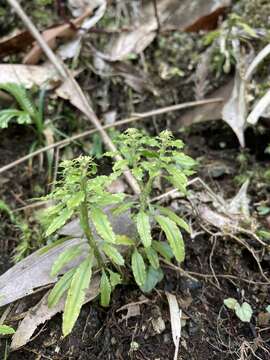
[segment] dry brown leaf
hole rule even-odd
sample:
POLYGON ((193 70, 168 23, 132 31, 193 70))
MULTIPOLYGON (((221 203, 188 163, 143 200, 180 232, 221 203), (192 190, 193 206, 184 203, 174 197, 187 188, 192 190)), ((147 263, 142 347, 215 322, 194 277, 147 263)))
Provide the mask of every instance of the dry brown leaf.
POLYGON ((39 87, 44 86, 48 89, 56 87, 60 82, 60 77, 54 68, 50 66, 34 66, 15 64, 14 65, 0 64, 0 83, 4 83, 11 82, 23 85, 24 87, 29 88, 33 87, 35 85, 39 87))
POLYGON ((29 31, 24 30, 26 31, 19 31, 13 32, 7 36, 2 38, 1 37, 0 46, 0 58, 2 58, 9 55, 17 53, 24 50, 30 45, 31 45, 33 41, 33 38, 29 31))
MULTIPOLYGON (((88 253, 88 244, 86 239, 81 239, 82 233, 79 223, 79 221, 75 220, 63 227, 63 228, 60 232, 61 234, 74 237, 73 239, 65 241, 65 242, 45 251, 46 247, 35 252, 18 263, 0 276, 0 306, 6 305, 16 300, 31 294, 37 289, 53 283, 58 279, 50 276, 51 267, 59 255, 61 253, 67 248, 81 243, 82 253, 80 257, 71 262, 63 268, 62 272, 64 273, 82 261, 88 253)), ((136 231, 134 224, 131 220, 129 211, 118 216, 111 216, 108 209, 107 214, 111 221, 114 231, 119 234, 127 235, 132 237, 136 231)), ((97 240, 99 239, 95 231, 94 227, 90 222, 90 225, 97 240)))
POLYGON ((230 79, 229 81, 211 94, 210 98, 223 98, 222 102, 213 103, 202 105, 193 109, 185 111, 183 115, 173 124, 173 130, 177 130, 181 127, 190 126, 193 124, 201 122, 214 120, 218 120, 222 118, 222 110, 224 106, 229 99, 234 85, 234 80, 230 79))
POLYGON ((68 0, 68 6, 73 16, 76 17, 82 15, 85 10, 85 9, 90 7, 91 9, 96 11, 97 8, 103 6, 106 1, 104 0, 68 0))
MULTIPOLYGON (((19 325, 12 339, 11 348, 12 350, 16 350, 31 341, 31 338, 38 326, 44 323, 50 319, 55 315, 60 312, 64 311, 65 300, 65 296, 58 302, 59 303, 50 309, 47 304, 49 292, 44 296, 39 303, 30 309, 29 309, 24 318, 19 325)), ((99 291, 100 275, 96 275, 92 278, 89 289, 86 292, 84 304, 94 299, 98 295, 99 291)))
MULTIPOLYGON (((175 27, 179 30, 193 31, 204 30, 208 27, 212 29, 217 20, 226 7, 230 5, 231 1, 229 0, 191 0, 159 0, 157 3, 157 7, 159 22, 161 27, 171 26, 175 27)), ((154 7, 152 1, 144 3, 142 7, 140 23, 135 30, 128 33, 123 33, 115 38, 115 39, 107 50, 108 55, 111 61, 116 61, 126 59, 130 53, 140 53, 154 40, 158 26, 154 7)))
POLYGON ((237 227, 239 224, 238 220, 234 219, 234 220, 226 216, 221 214, 216 211, 214 211, 207 206, 203 205, 199 206, 198 207, 198 211, 199 215, 205 222, 222 230, 226 230, 237 227))
POLYGON ((231 96, 224 106, 222 110, 222 117, 225 122, 230 126, 235 133, 238 139, 241 146, 244 147, 245 145, 244 132, 246 125, 246 116, 247 112, 246 97, 246 84, 239 74, 238 69, 236 71, 233 90, 231 96))
MULTIPOLYGON (((83 15, 73 21, 74 29, 69 23, 58 26, 52 28, 44 31, 42 34, 44 39, 51 49, 55 49, 58 39, 69 39, 73 37, 76 33, 75 28, 79 27, 87 17, 89 17, 92 12, 92 9, 87 9, 83 15)), ((43 53, 43 51, 36 42, 33 47, 29 53, 24 57, 23 64, 34 65, 38 63, 43 53)))
POLYGON ((169 306, 170 313, 171 325, 172 336, 175 347, 175 349, 174 360, 177 360, 178 356, 179 348, 179 344, 181 336, 181 318, 182 312, 180 308, 179 310, 179 306, 176 298, 175 295, 166 292, 166 294, 169 306))

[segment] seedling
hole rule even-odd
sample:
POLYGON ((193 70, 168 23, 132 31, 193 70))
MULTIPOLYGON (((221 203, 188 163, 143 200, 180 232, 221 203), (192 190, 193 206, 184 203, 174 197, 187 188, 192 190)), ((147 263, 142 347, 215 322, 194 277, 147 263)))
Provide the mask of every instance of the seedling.
POLYGON ((250 322, 253 312, 253 311, 250 305, 246 302, 245 302, 240 305, 238 301, 236 299, 232 298, 228 298, 224 300, 224 305, 228 308, 234 311, 237 317, 243 322, 250 322))
MULTIPOLYGON (((48 299, 49 306, 55 306, 63 295, 67 292, 62 327, 64 336, 70 333, 78 317, 85 298, 85 292, 90 283, 93 267, 101 273, 100 288, 100 297, 101 305, 105 306, 109 305, 111 293, 115 286, 122 282, 123 267, 128 268, 130 264, 136 282, 143 291, 150 291, 163 276, 159 261, 160 257, 169 263, 174 256, 180 264, 185 258, 185 250, 184 243, 180 229, 189 230, 188 224, 168 208, 155 205, 151 203, 155 180, 164 181, 176 187, 184 196, 186 193, 187 177, 193 173, 192 168, 196 162, 181 151, 183 147, 182 141, 173 139, 171 132, 165 131, 155 138, 146 135, 135 129, 131 129, 120 135, 116 142, 119 146, 119 151, 124 158, 114 163, 112 173, 108 176, 96 176, 97 167, 92 158, 83 156, 71 161, 65 161, 61 164, 62 176, 52 193, 44 198, 54 201, 55 205, 47 209, 43 215, 43 223, 45 227, 47 237, 52 235, 59 229, 73 216, 79 216, 84 236, 87 240, 89 245, 89 252, 81 263, 64 274, 52 289, 48 299), (131 171, 137 180, 141 190, 139 198, 132 201, 124 201, 126 194, 111 194, 106 190, 111 182, 116 179, 127 169, 131 171), (114 216, 129 209, 138 231, 137 237, 131 239, 126 236, 115 234, 103 207, 110 205, 114 216), (164 231, 168 242, 155 240, 153 234, 154 228, 164 231), (96 239, 89 224, 90 218, 101 240, 96 239), (126 247, 125 257, 120 251, 119 245, 126 247)), ((81 244, 69 248, 59 255, 50 272, 52 276, 58 275, 66 264, 82 255, 81 244)))
POLYGON ((15 83, 6 83, 4 84, 0 84, 0 90, 3 90, 8 93, 14 97, 19 106, 19 109, 14 108, 1 110, 0 113, 0 128, 7 128, 11 120, 15 119, 18 124, 22 124, 26 125, 33 124, 35 129, 37 133, 39 143, 42 144, 43 140, 43 134, 45 127, 43 119, 43 100, 41 96, 40 103, 38 109, 35 105, 33 100, 27 92, 24 87, 15 83))
MULTIPOLYGON (((41 90, 37 107, 34 101, 29 92, 21 85, 14 83, 5 83, 0 85, 0 90, 3 90, 8 93, 14 97, 17 103, 18 109, 14 108, 4 109, 0 111, 0 130, 8 127, 11 121, 14 121, 19 124, 31 126, 34 130, 36 134, 37 138, 31 145, 30 150, 32 153, 38 146, 44 146, 48 145, 47 141, 48 135, 51 131, 52 128, 50 124, 50 132, 48 132, 49 126, 45 121, 43 111, 44 113, 44 104, 45 90, 41 90)), ((48 150, 47 155, 49 170, 49 179, 51 178, 52 166, 52 153, 48 150)), ((56 132, 56 129, 53 131, 56 132)))

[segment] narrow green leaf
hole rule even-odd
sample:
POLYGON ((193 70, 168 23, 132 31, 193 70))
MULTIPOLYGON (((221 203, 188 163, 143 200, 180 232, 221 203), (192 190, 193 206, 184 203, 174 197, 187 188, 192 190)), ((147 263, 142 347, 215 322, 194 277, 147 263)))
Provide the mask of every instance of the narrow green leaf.
POLYGON ((165 242, 153 241, 152 244, 153 248, 163 257, 168 261, 170 261, 173 257, 173 253, 169 245, 165 242))
POLYGON ((63 315, 63 319, 62 330, 64 336, 68 335, 71 331, 79 315, 80 311, 85 299, 85 292, 89 286, 92 273, 92 257, 89 256, 82 262, 76 270, 72 278, 70 286, 68 291, 67 298, 63 315))
POLYGON ((191 168, 195 166, 197 164, 196 161, 189 156, 183 153, 180 153, 178 152, 174 154, 174 159, 178 164, 179 165, 183 168, 191 168))
POLYGON ((113 208, 112 213, 112 214, 116 216, 121 214, 125 212, 131 208, 134 204, 134 202, 125 202, 113 208))
POLYGON ((60 215, 53 220, 48 227, 46 232, 45 235, 46 237, 51 235, 52 234, 57 230, 63 226, 66 222, 73 214, 73 209, 70 209, 66 208, 60 212, 60 215))
POLYGON ((177 167, 170 166, 172 167, 168 167, 167 169, 171 176, 168 177, 168 180, 180 191, 185 194, 186 192, 186 188, 188 181, 186 176, 181 170, 176 168, 177 167))
POLYGON ((188 224, 181 218, 171 210, 167 208, 159 206, 157 206, 157 208, 160 212, 161 214, 166 216, 168 217, 173 221, 180 227, 187 231, 189 234, 190 232, 190 228, 188 224))
POLYGON ((2 212, 2 211, 8 214, 9 217, 12 222, 15 222, 15 216, 14 216, 12 211, 11 209, 4 201, 0 200, 0 212, 2 212))
POLYGON ((143 286, 145 282, 146 278, 146 270, 144 261, 142 255, 135 249, 132 255, 131 264, 132 262, 132 269, 134 277, 136 282, 139 286, 143 286))
POLYGON ((54 277, 64 266, 65 265, 75 258, 80 255, 82 251, 80 246, 76 245, 66 249, 60 254, 54 263, 51 270, 51 276, 54 277))
POLYGON ((0 334, 3 335, 11 335, 15 333, 15 331, 12 327, 5 325, 0 325, 0 334))
POLYGON ((122 280, 120 274, 117 273, 112 271, 113 270, 108 269, 110 276, 110 281, 112 288, 113 288, 119 284, 123 283, 122 282, 122 280))
POLYGON ((155 217, 156 221, 157 221, 161 228, 165 233, 167 239, 174 254, 174 255, 178 262, 182 262, 184 260, 185 256, 185 248, 182 236, 175 222, 174 222, 170 219, 164 216, 160 215, 155 217))
POLYGON ((107 216, 102 210, 98 208, 95 208, 91 210, 91 218, 95 226, 97 233, 106 241, 111 243, 115 243, 116 241, 116 237, 111 225, 107 216))
POLYGON ((157 253, 153 248, 154 247, 147 247, 149 248, 145 248, 145 252, 147 257, 149 261, 149 262, 154 269, 158 269, 160 267, 158 254, 157 253))
POLYGON ((101 306, 106 307, 109 305, 110 301, 111 292, 112 290, 110 282, 104 270, 102 270, 102 274, 100 284, 100 291, 101 295, 100 299, 101 303, 101 306))
POLYGON ((102 245, 102 249, 107 256, 116 264, 122 266, 124 265, 124 259, 117 249, 111 245, 107 243, 106 243, 102 245))
POLYGON ((78 192, 71 196, 67 201, 67 207, 70 209, 74 209, 80 205, 84 200, 85 195, 83 191, 78 191, 78 192))
POLYGON ((63 295, 68 289, 69 288, 71 283, 72 277, 74 275, 76 268, 72 268, 61 277, 50 292, 49 296, 48 297, 48 307, 50 308, 55 306, 59 301, 63 295))
POLYGON ((121 245, 123 245, 130 246, 135 244, 133 239, 132 239, 125 235, 116 235, 116 244, 121 245))
POLYGON ((151 234, 151 230, 150 219, 148 215, 145 212, 141 211, 137 214, 136 219, 137 229, 140 236, 140 238, 144 246, 144 247, 148 248, 147 247, 151 246, 152 239, 151 234))

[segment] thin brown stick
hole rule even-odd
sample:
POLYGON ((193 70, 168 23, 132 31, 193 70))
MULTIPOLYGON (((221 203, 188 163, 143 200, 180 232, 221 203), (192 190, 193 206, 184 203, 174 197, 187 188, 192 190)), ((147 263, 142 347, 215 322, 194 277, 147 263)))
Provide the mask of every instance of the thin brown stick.
MULTIPOLYGON (((9 3, 14 9, 18 15, 22 20, 26 26, 48 58, 52 63, 55 67, 61 76, 63 81, 65 81, 68 87, 72 88, 78 96, 78 101, 80 105, 79 109, 84 113, 100 133, 104 143, 108 149, 114 152, 117 150, 111 139, 105 131, 96 115, 92 109, 89 103, 82 90, 76 81, 71 74, 66 68, 64 64, 54 53, 50 48, 35 26, 31 20, 26 14, 23 9, 20 5, 17 0, 8 0, 9 3)), ((124 174, 128 183, 136 194, 140 194, 140 188, 135 179, 128 169, 124 173, 124 174)), ((121 160, 121 156, 117 155, 115 158, 118 160, 121 160)))
MULTIPOLYGON (((116 127, 130 123, 136 121, 143 120, 152 116, 160 115, 165 113, 179 110, 192 107, 199 106, 210 103, 219 102, 223 100, 220 98, 215 98, 213 99, 209 99, 184 103, 170 106, 166 107, 135 115, 129 118, 124 119, 114 123, 103 126, 103 129, 107 129, 112 127, 116 127)), ((97 132, 97 129, 91 129, 86 131, 55 143, 44 147, 37 150, 14 161, 0 168, 0 174, 40 154, 49 150, 57 147, 66 145, 74 141, 97 132)))

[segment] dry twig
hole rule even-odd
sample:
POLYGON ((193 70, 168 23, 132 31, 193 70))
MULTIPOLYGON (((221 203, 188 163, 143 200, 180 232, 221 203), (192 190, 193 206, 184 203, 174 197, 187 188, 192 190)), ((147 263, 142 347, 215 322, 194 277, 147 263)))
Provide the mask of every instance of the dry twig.
MULTIPOLYGON (((82 106, 81 106, 80 110, 84 112, 85 114, 95 127, 99 131, 104 143, 109 150, 113 151, 113 152, 117 150, 115 146, 110 138, 100 123, 100 122, 96 115, 93 111, 81 88, 68 70, 65 66, 60 59, 57 58, 37 29, 31 20, 26 14, 23 9, 20 5, 17 0, 8 0, 9 3, 14 9, 18 15, 22 20, 48 58, 52 63, 55 67, 61 76, 63 81, 70 87, 75 91, 82 106)), ((129 184, 133 190, 136 194, 140 193, 139 187, 135 179, 131 173, 127 170, 124 174, 129 184)), ((120 160, 121 158, 118 154, 115 159, 120 160)))
MULTIPOLYGON (((137 114, 126 119, 121 120, 112 124, 109 124, 102 127, 104 130, 112 127, 116 127, 130 123, 136 121, 143 120, 152 116, 159 115, 172 111, 175 111, 191 107, 199 106, 204 104, 218 102, 223 101, 219 97, 214 99, 209 99, 184 103, 170 106, 154 110, 140 114, 137 114)), ((39 149, 16 160, 0 168, 0 174, 42 153, 57 147, 67 145, 70 143, 87 136, 96 133, 99 129, 91 129, 84 132, 75 135, 68 138, 55 143, 44 147, 39 149)))

